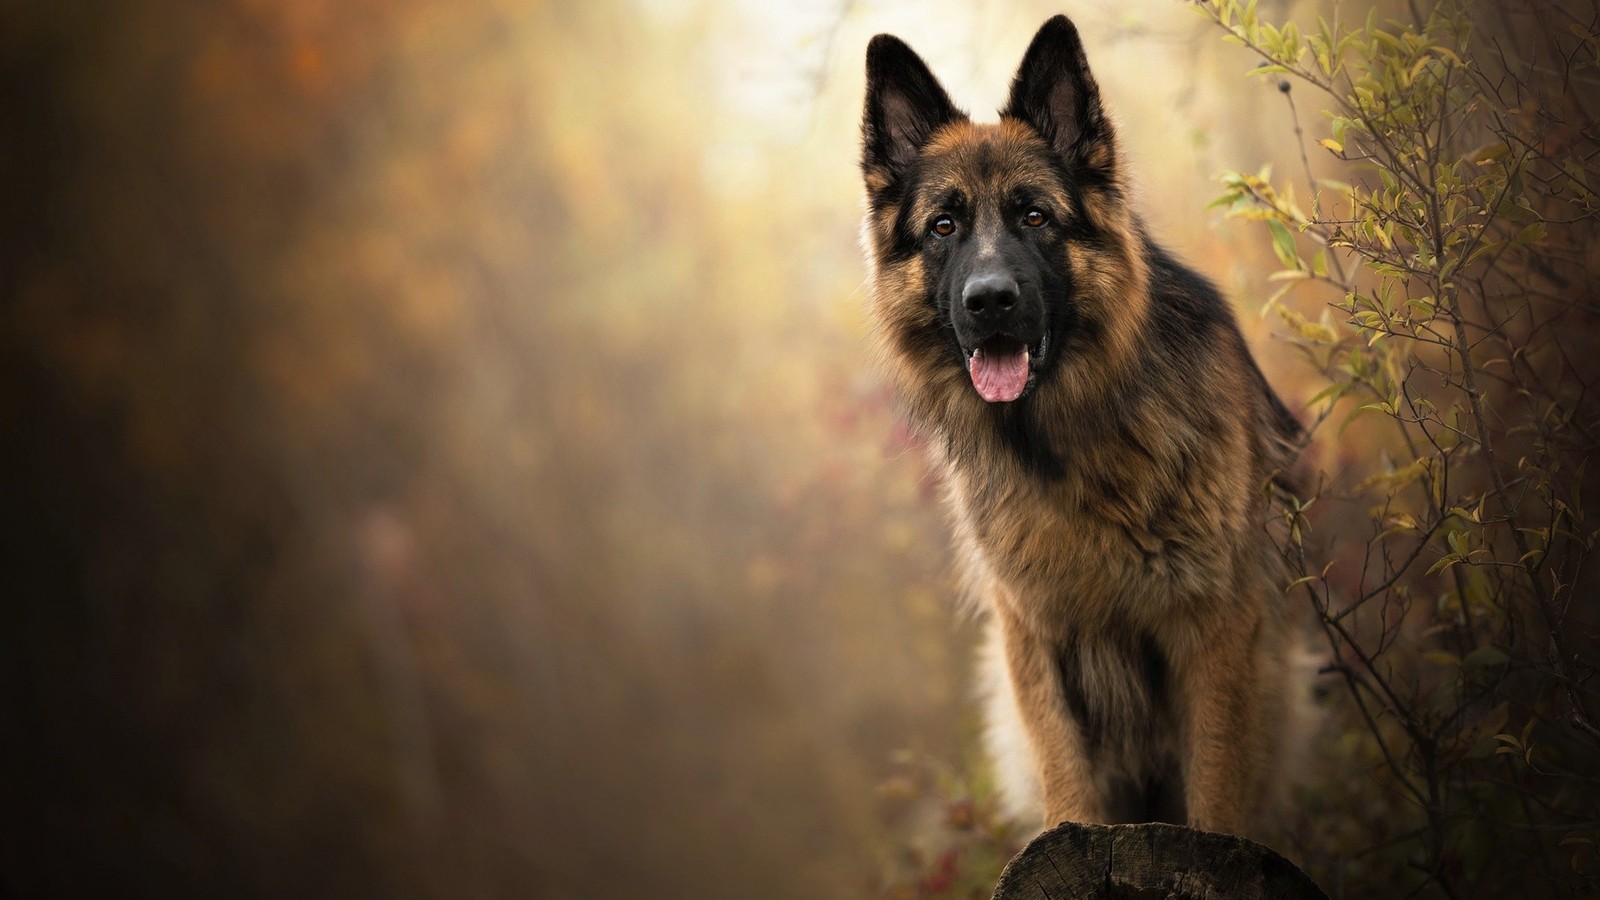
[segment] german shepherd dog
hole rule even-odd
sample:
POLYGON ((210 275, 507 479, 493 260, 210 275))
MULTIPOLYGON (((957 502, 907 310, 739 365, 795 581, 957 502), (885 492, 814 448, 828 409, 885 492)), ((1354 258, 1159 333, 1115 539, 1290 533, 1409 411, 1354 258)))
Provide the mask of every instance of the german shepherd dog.
POLYGON ((1036 822, 1169 822, 1234 833, 1252 833, 1283 781, 1286 732, 1296 712, 1292 673, 1299 633, 1286 617, 1277 554, 1267 532, 1269 485, 1292 459, 1300 429, 1256 366, 1230 310, 1214 287, 1155 243, 1131 208, 1123 161, 1075 26, 1060 15, 1045 23, 1027 50, 997 124, 976 124, 955 106, 921 59, 902 40, 881 34, 868 45, 862 164, 868 207, 862 235, 871 271, 873 324, 907 419, 924 436, 940 470, 971 592, 986 615, 987 737, 1006 809, 1036 822))

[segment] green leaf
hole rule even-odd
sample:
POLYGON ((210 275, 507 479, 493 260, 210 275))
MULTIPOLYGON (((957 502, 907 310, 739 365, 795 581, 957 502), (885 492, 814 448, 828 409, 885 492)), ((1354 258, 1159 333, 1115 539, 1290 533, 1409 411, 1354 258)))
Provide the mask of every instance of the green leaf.
POLYGON ((1462 658, 1451 652, 1437 649, 1428 651, 1423 654, 1423 659, 1432 664, 1451 667, 1459 667, 1462 663, 1462 658))
POLYGON ((1287 281, 1276 290, 1262 305, 1259 315, 1264 318, 1268 313, 1277 307, 1282 298, 1286 295, 1296 286, 1297 281, 1287 281))
POLYGON ((1322 389, 1306 401, 1306 407, 1314 407, 1317 403, 1330 398, 1336 401, 1352 388, 1352 384, 1335 382, 1322 389))
POLYGON ((1535 222, 1523 228, 1513 241, 1519 244, 1528 244, 1541 241, 1546 237, 1547 231, 1544 222, 1535 222))
POLYGON ((1320 580, 1321 576, 1313 574, 1298 578, 1289 583, 1285 588, 1284 593, 1287 595, 1299 586, 1320 580))
POLYGON ((1504 665, 1509 662, 1509 656, 1500 648, 1493 646, 1484 646, 1473 649, 1461 661, 1461 666, 1464 672, 1470 675, 1476 674, 1488 669, 1504 665))
POLYGON ((1495 216, 1514 222, 1526 222, 1536 218, 1537 214, 1527 207, 1508 198, 1501 201, 1495 210, 1495 216))
POLYGON ((1462 561, 1460 557, 1453 554, 1447 554, 1434 563, 1426 572, 1425 575, 1431 575, 1441 571, 1446 571, 1452 566, 1462 561))
POLYGON ((1268 219, 1267 223, 1273 238, 1275 252, 1283 266, 1299 269, 1304 268, 1297 255, 1294 238, 1287 225, 1277 219, 1268 219))

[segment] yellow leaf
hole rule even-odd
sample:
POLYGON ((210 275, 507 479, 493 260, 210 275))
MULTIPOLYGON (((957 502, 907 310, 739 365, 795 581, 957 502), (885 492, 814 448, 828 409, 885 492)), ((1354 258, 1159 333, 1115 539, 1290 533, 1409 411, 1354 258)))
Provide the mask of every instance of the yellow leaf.
POLYGON ((1329 138, 1318 141, 1320 145, 1334 153, 1338 154, 1343 152, 1343 147, 1341 143, 1335 140, 1329 138))
POLYGON ((1432 457, 1423 457, 1403 467, 1389 471, 1377 473, 1365 479, 1357 485, 1355 491, 1360 492, 1376 486, 1383 485, 1393 490, 1397 490, 1415 481, 1426 474, 1431 474, 1434 463, 1432 457))

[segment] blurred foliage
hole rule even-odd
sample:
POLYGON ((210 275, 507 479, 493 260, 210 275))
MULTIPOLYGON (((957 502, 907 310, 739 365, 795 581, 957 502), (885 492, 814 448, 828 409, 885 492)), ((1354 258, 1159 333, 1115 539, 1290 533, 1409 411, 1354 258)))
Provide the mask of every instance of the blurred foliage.
POLYGON ((22 896, 625 896, 653 884, 657 896, 817 896, 875 873, 875 785, 894 749, 917 741, 947 752, 954 741, 962 640, 942 605, 945 542, 860 347, 855 174, 841 151, 837 191, 807 196, 775 183, 737 197, 710 190, 700 118, 688 102, 714 89, 701 53, 705 13, 666 19, 573 4, 240 2, 22 7, 3 24, 7 184, 3 413, 12 610, 3 686, 19 739, 8 742, 6 886, 22 896))
POLYGON ((1029 835, 1003 817, 984 763, 971 759, 959 771, 925 755, 903 752, 896 755, 896 770, 878 787, 891 828, 909 838, 891 860, 883 881, 882 896, 891 900, 983 900, 990 897, 1004 867, 1019 850, 1029 835))
POLYGON ((1599 499, 1588 465, 1600 426, 1594 342, 1599 335, 1600 215, 1600 140, 1593 113, 1600 98, 1600 11, 1542 2, 1508 5, 1449 0, 1411 11, 1410 20, 1318 18, 1315 29, 1266 20, 1253 1, 1207 0, 1197 8, 1263 59, 1253 73, 1272 80, 1294 108, 1295 85, 1310 86, 1329 107, 1321 149, 1347 164, 1349 183, 1317 176, 1302 157, 1309 213, 1295 199, 1293 180, 1231 172, 1218 204, 1268 227, 1283 286, 1266 301, 1326 385, 1311 399, 1319 443, 1361 448, 1311 476, 1301 496, 1284 496, 1285 554, 1296 577, 1287 590, 1311 601, 1345 691, 1337 710, 1340 751, 1320 765, 1307 797, 1328 816, 1300 837, 1313 872, 1338 895, 1593 897, 1600 893, 1600 679, 1600 610, 1591 555, 1600 531, 1584 512, 1599 499), (1315 319, 1288 305, 1291 288, 1324 291, 1315 319))

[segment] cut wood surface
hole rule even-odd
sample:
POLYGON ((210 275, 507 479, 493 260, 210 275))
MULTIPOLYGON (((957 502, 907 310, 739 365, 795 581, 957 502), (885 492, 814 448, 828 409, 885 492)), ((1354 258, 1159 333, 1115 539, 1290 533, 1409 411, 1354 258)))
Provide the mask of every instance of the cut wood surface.
POLYGON ((1005 867, 992 900, 1086 900, 1104 898, 1134 898, 1154 900, 1266 900, 1327 900, 1326 894, 1303 872, 1272 849, 1240 837, 1165 824, 1099 825, 1064 823, 1037 836, 1005 867))

